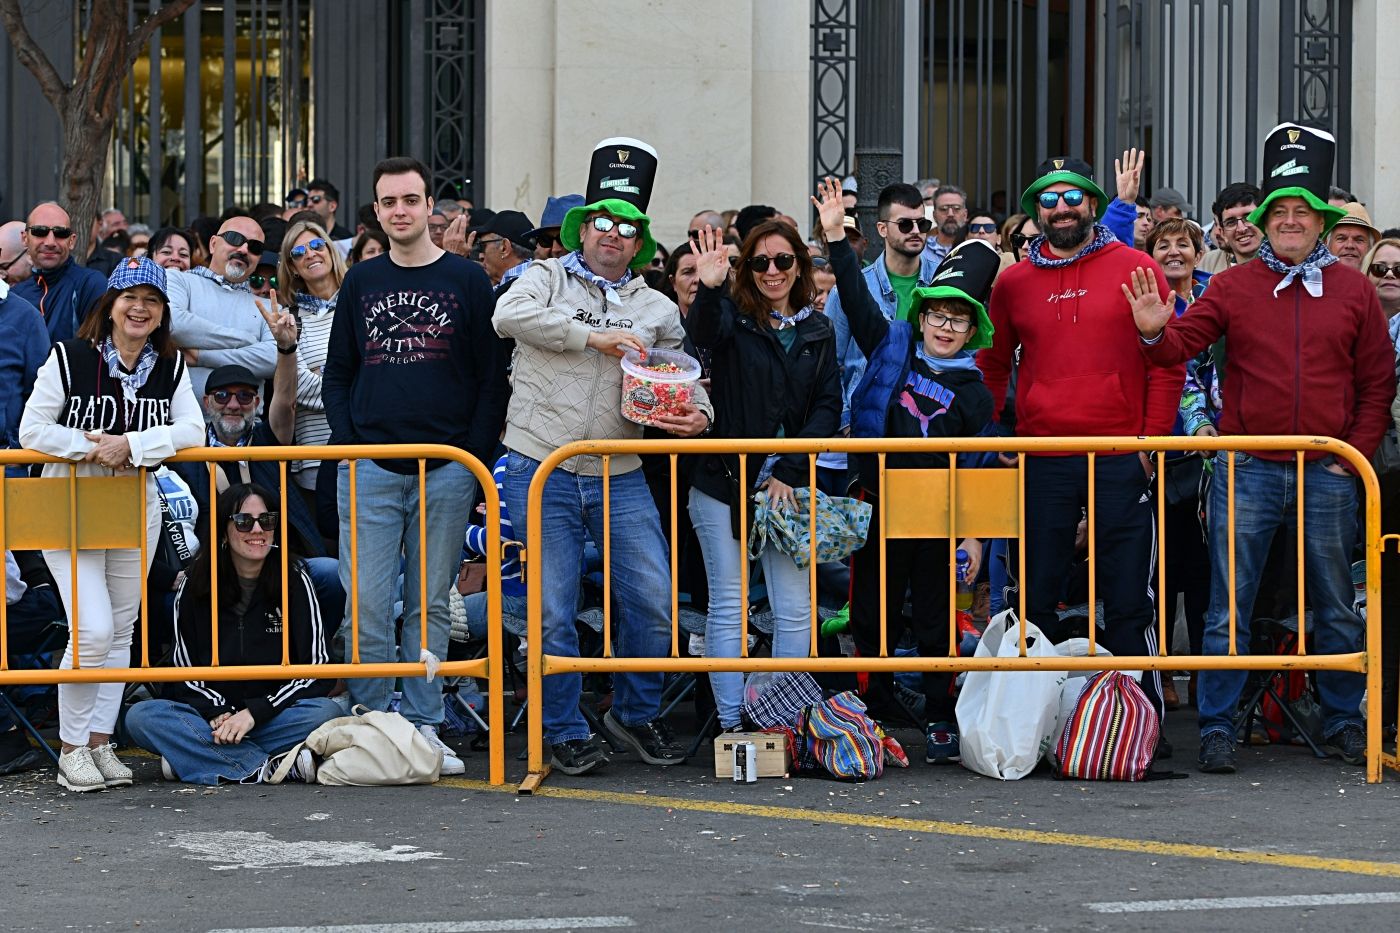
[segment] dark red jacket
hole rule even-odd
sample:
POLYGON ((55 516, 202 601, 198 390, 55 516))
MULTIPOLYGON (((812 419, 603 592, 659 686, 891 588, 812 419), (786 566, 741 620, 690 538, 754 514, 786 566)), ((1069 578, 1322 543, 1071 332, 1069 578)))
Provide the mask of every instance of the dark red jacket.
POLYGON ((1016 347, 1022 346, 1016 396, 1017 435, 1023 436, 1120 436, 1171 435, 1184 383, 1184 364, 1180 359, 1170 365, 1154 365, 1143 357, 1129 302, 1121 290, 1138 266, 1151 271, 1163 296, 1169 292, 1163 273, 1149 256, 1117 241, 1062 268, 1042 269, 1025 260, 1009 268, 996 280, 988 312, 995 331, 993 347, 979 352, 977 360, 993 398, 995 412, 1002 410, 1016 347))
MULTIPOLYGON (((1337 262, 1323 269, 1323 297, 1312 298, 1298 277, 1275 297, 1273 292, 1283 277, 1258 260, 1231 267, 1213 276, 1205 293, 1181 316, 1170 321, 1158 343, 1143 347, 1144 357, 1161 364, 1183 361, 1226 336, 1223 406, 1219 427, 1223 434, 1324 436, 1346 441, 1368 458, 1373 455, 1390 421, 1390 406, 1396 395, 1395 355, 1376 291, 1364 275, 1337 262)), ((1258 452, 1265 459, 1286 460, 1295 456, 1290 451, 1258 452)), ((1316 452, 1309 459, 1321 458, 1326 452, 1316 452)))

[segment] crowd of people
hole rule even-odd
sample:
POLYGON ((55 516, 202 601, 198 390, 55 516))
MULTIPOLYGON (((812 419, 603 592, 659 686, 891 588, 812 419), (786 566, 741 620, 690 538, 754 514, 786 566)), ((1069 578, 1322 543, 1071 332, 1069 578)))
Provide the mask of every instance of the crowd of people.
MULTIPOLYGON (((924 178, 876 192, 876 228, 861 229, 853 180, 823 182, 812 199, 813 235, 775 206, 695 212, 685 242, 669 250, 655 239, 648 208, 658 157, 643 141, 617 137, 594 148, 586 193, 551 196, 540 219, 432 196, 430 171, 411 157, 381 161, 354 231, 340 226, 337 186, 320 178, 272 203, 152 231, 111 210, 98 217, 84 258, 67 209, 46 201, 0 231, 0 414, 6 442, 75 463, 83 477, 148 471, 147 567, 132 550, 70 551, 7 555, 11 620, 31 618, 40 592, 81 631, 63 666, 128 667, 144 590, 149 598, 153 655, 180 666, 278 663, 285 626, 293 661, 433 662, 450 656, 453 589, 464 557, 483 553, 475 476, 457 461, 430 461, 421 486, 414 460, 296 460, 287 467, 252 459, 205 465, 162 462, 191 446, 450 444, 495 467, 504 528, 525 529, 532 478, 550 453, 572 440, 641 438, 644 429, 623 416, 621 356, 677 349, 699 361, 702 375, 687 403, 654 419, 647 436, 805 439, 1308 434, 1341 438, 1377 461, 1388 524, 1400 502, 1394 420, 1400 328, 1400 230, 1378 230, 1357 198, 1330 186, 1334 143, 1325 133, 1285 123, 1266 139, 1262 181, 1223 187, 1202 224, 1171 187, 1143 197, 1144 154, 1129 149, 1115 165, 1113 197, 1082 159, 1044 161, 1010 214, 1003 196, 980 208, 958 186, 924 178), (358 645, 349 645, 349 607, 358 607, 358 645)), ((1313 652, 1359 651, 1365 630, 1353 597, 1359 487, 1349 463, 1307 454, 1304 551, 1307 606, 1287 605, 1290 535, 1299 496, 1292 452, 1236 453, 1233 503, 1227 502, 1226 455, 1173 454, 1160 477, 1148 455, 1098 455, 1069 453, 1026 457, 1026 579, 1005 540, 959 540, 961 583, 985 583, 992 612, 1025 584, 1029 621, 1057 642, 1094 623, 1114 654, 1157 655, 1157 563, 1164 545, 1168 606, 1179 597, 1192 653, 1226 654, 1232 591, 1241 654, 1261 620, 1308 614, 1313 652), (1083 540, 1092 484, 1100 606, 1066 613, 1085 598, 1083 540), (1169 500, 1165 542, 1157 541, 1157 489, 1169 500), (1233 578, 1225 517, 1234 506, 1233 578)), ((611 456, 607 494, 616 656, 661 657, 670 653, 672 520, 683 604, 706 619, 691 648, 714 658, 742 655, 741 528, 757 492, 780 513, 813 501, 807 456, 686 455, 682 458, 611 456)), ((166 779, 205 783, 315 778, 316 761, 297 746, 312 729, 354 705, 401 712, 442 755, 444 775, 465 770, 459 752, 445 742, 442 679, 390 679, 182 682, 129 707, 124 734, 159 756, 166 779)), ((879 520, 848 564, 822 567, 822 593, 845 609, 856 655, 949 653, 949 542, 935 538, 880 541, 879 520), (881 602, 891 609, 881 646, 881 602)), ((585 703, 579 674, 550 675, 539 698, 553 768, 582 775, 609 763, 598 733, 656 766, 680 764, 687 752, 662 714, 663 674, 616 674, 601 719, 585 703)), ((542 495, 543 651, 577 656, 590 565, 605 534, 603 458, 576 456, 549 474, 542 495)), ((123 684, 59 686, 60 785, 81 792, 129 784, 133 774, 114 753, 123 684)), ((876 720, 921 726, 930 765, 960 759, 954 678, 931 672, 912 693, 886 673, 863 679, 864 700, 876 720)), ((771 543, 754 557, 775 658, 808 655, 812 609, 806 570, 771 543)), ((1185 691, 1199 712, 1202 771, 1235 770, 1243 672, 1203 671, 1185 691)), ((1323 747, 1353 765, 1365 759, 1361 675, 1315 674, 1323 747)), ((884 493, 875 457, 821 454, 818 489, 876 504, 884 493)), ((743 730, 744 676, 720 671, 709 678, 717 730, 743 730)), ((38 761, 15 724, 0 718, 0 774, 38 761)), ((1140 683, 1161 717, 1182 704, 1175 678, 1146 673, 1140 683)), ((506 551, 507 616, 527 613, 518 555, 506 551)), ((885 469, 946 469, 947 453, 892 453, 885 469)), ((959 454, 959 467, 997 469, 1016 463, 1008 456, 959 454)), ((1394 719, 1396 648, 1386 640, 1386 711, 1394 719)), ((481 605, 467 612, 481 638, 481 605)))

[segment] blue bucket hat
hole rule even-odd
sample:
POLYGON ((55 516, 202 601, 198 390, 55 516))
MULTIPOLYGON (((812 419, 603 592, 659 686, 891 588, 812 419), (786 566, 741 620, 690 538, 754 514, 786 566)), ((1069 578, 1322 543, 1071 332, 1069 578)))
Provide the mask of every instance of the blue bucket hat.
POLYGON ((568 194, 560 196, 549 196, 539 226, 529 231, 526 236, 533 238, 541 232, 562 227, 566 215, 571 209, 583 206, 585 202, 583 196, 579 194, 568 194))
POLYGON ((155 288, 161 295, 166 304, 169 304, 166 270, 145 256, 122 260, 110 275, 107 284, 108 290, 124 290, 137 285, 147 285, 155 288))

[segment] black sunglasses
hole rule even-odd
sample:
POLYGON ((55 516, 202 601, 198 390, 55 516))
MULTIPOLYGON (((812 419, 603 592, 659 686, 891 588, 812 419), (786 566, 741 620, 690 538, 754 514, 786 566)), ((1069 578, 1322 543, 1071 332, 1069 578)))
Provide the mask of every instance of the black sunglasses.
POLYGON ((279 518, 279 512, 264 512, 256 516, 250 513, 235 513, 229 516, 229 520, 239 532, 247 533, 252 531, 255 523, 267 532, 276 529, 279 518))
POLYGON ((819 269, 826 268, 830 265, 829 260, 824 257, 818 256, 811 257, 811 263, 813 267, 819 269))
POLYGON ((973 223, 969 224, 969 231, 975 233, 995 233, 998 226, 994 223, 973 223))
POLYGON ((545 249, 552 249, 555 243, 558 238, 556 234, 541 232, 535 235, 535 240, 538 247, 545 249))
POLYGON ((263 288, 265 284, 275 289, 278 283, 276 275, 266 276, 256 274, 249 276, 249 286, 254 289, 259 289, 263 288))
POLYGON ((38 239, 46 239, 51 232, 56 238, 61 240, 70 238, 73 234, 73 230, 69 227, 64 226, 30 225, 27 228, 29 234, 38 239))
POLYGON ((260 254, 264 251, 265 245, 264 241, 247 237, 237 231, 231 230, 216 234, 232 247, 237 248, 247 246, 249 253, 260 254))
POLYGON ((1373 262, 1369 267, 1369 274, 1373 277, 1382 279, 1388 277, 1392 277, 1400 279, 1400 262, 1394 263, 1373 262))
POLYGON ((1010 235, 1010 242, 1015 249, 1020 250, 1038 234, 1027 234, 1016 232, 1010 235))
POLYGON ((789 271, 796 262, 796 256, 791 253, 780 253, 771 258, 764 255, 751 256, 746 262, 750 270, 759 273, 766 273, 769 269, 770 263, 776 266, 779 271, 789 271))
POLYGON ((210 393, 218 404, 226 404, 231 398, 235 398, 243 405, 249 405, 258 397, 256 392, 249 389, 245 389, 234 391, 223 389, 218 389, 210 393))
POLYGON ((916 227, 920 233, 927 234, 932 228, 933 224, 931 220, 925 217, 916 219, 910 218, 903 218, 897 221, 886 221, 887 224, 893 226, 902 234, 907 235, 913 231, 916 227))

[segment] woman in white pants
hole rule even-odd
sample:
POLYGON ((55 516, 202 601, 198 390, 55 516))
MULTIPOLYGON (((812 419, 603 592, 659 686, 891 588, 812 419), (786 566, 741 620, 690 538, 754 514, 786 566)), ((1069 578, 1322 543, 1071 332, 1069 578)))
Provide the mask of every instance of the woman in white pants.
MULTIPOLYGON (((183 448, 203 445, 204 422, 181 355, 171 338, 165 270, 147 258, 123 261, 109 279, 107 293, 81 325, 75 338, 56 345, 38 374, 20 424, 21 445, 77 463, 78 476, 111 476, 157 465, 183 448)), ((77 640, 71 638, 61 667, 71 670, 75 649, 85 669, 127 667, 147 568, 141 565, 139 549, 81 550, 77 556, 77 640)), ((61 749, 58 783, 77 793, 132 784, 132 772, 119 761, 110 745, 124 687, 121 683, 90 684, 61 684, 58 689, 61 749)), ((71 551, 64 549, 43 551, 71 623, 74 618, 71 551)), ((161 514, 153 471, 146 480, 147 563, 155 551, 161 514)), ((43 476, 67 477, 70 466, 64 462, 44 465, 43 476)))

